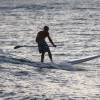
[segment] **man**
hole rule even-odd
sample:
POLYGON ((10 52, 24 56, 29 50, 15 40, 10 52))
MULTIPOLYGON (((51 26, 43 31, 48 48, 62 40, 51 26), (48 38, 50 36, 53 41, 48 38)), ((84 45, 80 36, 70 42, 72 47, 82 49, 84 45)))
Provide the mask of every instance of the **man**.
POLYGON ((53 62, 52 57, 52 55, 48 45, 45 40, 46 36, 47 37, 53 46, 56 47, 56 46, 53 42, 50 36, 49 35, 49 34, 48 30, 49 32, 49 27, 48 26, 44 26, 44 27, 43 31, 38 32, 36 39, 36 41, 38 44, 39 53, 41 53, 41 62, 44 62, 44 58, 45 52, 48 52, 48 55, 51 61, 52 62, 53 62))

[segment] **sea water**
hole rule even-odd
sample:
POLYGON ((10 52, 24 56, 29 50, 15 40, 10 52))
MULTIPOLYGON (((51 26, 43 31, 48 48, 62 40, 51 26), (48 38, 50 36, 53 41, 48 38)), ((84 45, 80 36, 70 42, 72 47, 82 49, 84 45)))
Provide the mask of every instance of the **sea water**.
MULTIPOLYGON (((85 62, 74 66, 76 67, 86 69, 83 71, 71 71, 59 69, 52 69, 44 68, 40 69, 40 63, 34 63, 36 62, 40 62, 40 55, 37 47, 30 48, 26 48, 12 49, 17 45, 37 45, 35 41, 36 36, 38 32, 42 30, 45 25, 48 25, 50 29, 49 32, 51 37, 56 45, 61 45, 54 48, 55 47, 50 47, 53 57, 54 62, 59 63, 59 62, 68 61, 74 60, 87 57, 87 56, 100 55, 100 0, 0 0, 0 100, 46 100, 44 99, 52 100, 100 100, 100 58, 95 59, 91 61, 85 62)), ((50 62, 47 53, 45 56, 45 61, 46 63, 50 62)), ((47 38, 48 45, 50 43, 47 38)))

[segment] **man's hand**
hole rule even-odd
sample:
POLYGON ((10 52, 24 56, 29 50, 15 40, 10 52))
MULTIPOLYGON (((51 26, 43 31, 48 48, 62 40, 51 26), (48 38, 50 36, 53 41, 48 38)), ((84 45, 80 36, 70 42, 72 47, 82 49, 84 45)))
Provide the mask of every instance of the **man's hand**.
POLYGON ((58 46, 54 45, 52 46, 56 47, 58 46))

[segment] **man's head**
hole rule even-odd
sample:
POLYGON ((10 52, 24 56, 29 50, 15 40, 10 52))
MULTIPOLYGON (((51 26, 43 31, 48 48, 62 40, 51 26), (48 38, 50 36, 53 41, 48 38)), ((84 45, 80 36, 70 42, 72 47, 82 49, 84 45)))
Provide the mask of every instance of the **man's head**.
POLYGON ((49 27, 48 26, 44 26, 44 31, 49 31, 49 27))

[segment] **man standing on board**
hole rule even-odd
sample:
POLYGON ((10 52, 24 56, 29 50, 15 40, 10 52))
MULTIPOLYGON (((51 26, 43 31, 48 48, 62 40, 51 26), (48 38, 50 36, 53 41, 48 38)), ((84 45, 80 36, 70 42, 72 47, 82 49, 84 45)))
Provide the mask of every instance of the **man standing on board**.
POLYGON ((43 31, 38 32, 36 39, 36 41, 38 44, 39 53, 41 53, 41 62, 44 62, 44 56, 47 51, 48 53, 48 55, 51 61, 52 62, 53 62, 52 57, 52 55, 48 45, 45 40, 46 36, 48 38, 51 44, 55 47, 57 46, 53 43, 53 42, 50 36, 48 30, 49 32, 49 27, 48 26, 44 26, 43 31))

